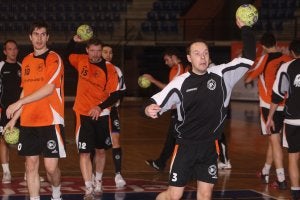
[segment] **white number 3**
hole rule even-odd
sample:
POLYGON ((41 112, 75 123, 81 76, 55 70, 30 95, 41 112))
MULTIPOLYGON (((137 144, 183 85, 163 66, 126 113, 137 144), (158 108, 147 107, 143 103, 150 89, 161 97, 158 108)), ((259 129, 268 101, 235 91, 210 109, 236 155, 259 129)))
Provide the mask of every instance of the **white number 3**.
POLYGON ((172 173, 172 180, 171 178, 172 182, 176 182, 177 180, 177 173, 172 173))

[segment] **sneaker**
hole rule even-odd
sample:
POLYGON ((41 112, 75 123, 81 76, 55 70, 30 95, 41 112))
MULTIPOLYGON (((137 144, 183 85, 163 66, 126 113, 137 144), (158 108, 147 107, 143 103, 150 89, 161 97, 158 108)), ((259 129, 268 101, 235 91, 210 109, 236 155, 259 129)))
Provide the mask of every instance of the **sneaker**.
POLYGON ((285 180, 281 182, 280 182, 277 180, 272 183, 272 187, 277 188, 281 190, 286 190, 287 188, 287 181, 285 180))
POLYGON ((117 173, 115 176, 115 183, 117 188, 121 188, 125 186, 126 184, 125 180, 123 178, 120 173, 117 173))
POLYGON ((9 173, 4 173, 3 175, 2 182, 3 184, 7 184, 11 183, 11 174, 9 173))
MULTIPOLYGON (((40 176, 40 182, 44 182, 46 180, 44 178, 40 176)), ((26 182, 26 173, 24 173, 24 179, 26 182)))
POLYGON ((93 194, 91 193, 86 194, 84 195, 83 200, 94 200, 95 199, 93 194))
POLYGON ((51 200, 63 200, 63 198, 62 197, 56 198, 51 197, 51 200))
POLYGON ((95 180, 93 181, 94 191, 96 193, 101 193, 102 191, 102 181, 100 180, 95 180))
POLYGON ((145 163, 155 169, 159 171, 163 171, 163 168, 159 166, 154 162, 156 161, 150 160, 146 160, 145 163))
POLYGON ((300 190, 291 190, 292 200, 300 200, 300 190))
POLYGON ((257 175, 260 179, 261 179, 262 183, 267 184, 269 183, 269 174, 263 174, 262 172, 258 172, 257 175))
POLYGON ((225 163, 221 162, 218 162, 218 169, 222 169, 220 170, 225 169, 231 169, 232 167, 232 166, 229 160, 227 160, 229 161, 225 163))

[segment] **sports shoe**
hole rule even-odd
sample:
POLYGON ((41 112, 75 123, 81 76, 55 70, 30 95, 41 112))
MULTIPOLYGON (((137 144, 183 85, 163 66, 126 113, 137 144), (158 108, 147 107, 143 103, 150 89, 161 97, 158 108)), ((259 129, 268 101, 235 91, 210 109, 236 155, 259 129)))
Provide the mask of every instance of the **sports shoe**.
POLYGON ((229 160, 225 163, 221 162, 218 162, 218 169, 231 169, 232 167, 232 166, 229 160))
POLYGON ((126 184, 125 180, 123 178, 120 173, 117 173, 115 176, 115 183, 117 188, 121 188, 125 186, 126 184))
POLYGON ((100 180, 94 180, 93 184, 94 188, 94 192, 97 193, 101 193, 102 191, 102 181, 100 180))
POLYGON ((161 167, 157 165, 158 164, 154 162, 156 161, 150 160, 146 160, 145 163, 155 169, 159 171, 163 171, 164 169, 161 167))
POLYGON ((300 190, 291 190, 292 200, 300 200, 300 190))
POLYGON ((263 174, 262 172, 258 172, 257 175, 260 179, 261 179, 262 183, 267 184, 269 183, 269 174, 263 174))
POLYGON ((6 173, 3 174, 2 182, 3 184, 7 184, 11 183, 11 174, 6 172, 6 173))
POLYGON ((91 193, 86 194, 84 195, 83 200, 94 200, 95 199, 93 194, 91 193))
MULTIPOLYGON (((44 182, 45 180, 41 175, 40 178, 40 182, 44 182)), ((26 182, 26 173, 24 173, 24 179, 26 182)))
POLYGON ((56 198, 51 197, 51 200, 63 200, 63 198, 62 197, 56 198))
POLYGON ((280 182, 277 180, 272 183, 272 187, 277 188, 281 190, 286 190, 287 188, 287 181, 285 180, 281 182, 280 182))

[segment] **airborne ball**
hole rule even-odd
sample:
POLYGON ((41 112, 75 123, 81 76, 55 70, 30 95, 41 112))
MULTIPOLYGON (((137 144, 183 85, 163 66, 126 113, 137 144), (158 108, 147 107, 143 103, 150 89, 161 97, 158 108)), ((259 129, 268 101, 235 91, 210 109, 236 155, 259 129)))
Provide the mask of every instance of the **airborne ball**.
POLYGON ((20 132, 18 128, 15 127, 11 129, 6 129, 6 130, 3 135, 4 135, 4 140, 5 138, 6 143, 11 144, 17 144, 19 140, 19 134, 20 132))
POLYGON ((245 25, 250 26, 252 26, 257 22, 258 18, 258 12, 256 8, 251 4, 243 4, 237 9, 236 13, 236 17, 239 17, 241 21, 245 23, 245 25))
POLYGON ((142 76, 141 75, 138 79, 138 83, 141 88, 148 88, 151 84, 151 82, 146 78, 142 76))
POLYGON ((77 28, 77 35, 84 41, 91 39, 93 35, 93 31, 91 27, 89 25, 85 24, 81 25, 77 28))

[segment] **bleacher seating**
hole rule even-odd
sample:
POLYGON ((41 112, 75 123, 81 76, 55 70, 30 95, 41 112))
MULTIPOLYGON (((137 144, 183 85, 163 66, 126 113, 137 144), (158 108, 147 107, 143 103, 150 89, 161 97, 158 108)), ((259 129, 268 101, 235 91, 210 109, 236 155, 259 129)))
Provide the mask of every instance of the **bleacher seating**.
POLYGON ((261 2, 261 6, 259 10, 259 19, 255 26, 257 30, 262 31, 282 31, 284 26, 283 25, 285 21, 290 20, 294 18, 294 14, 296 10, 299 5, 297 5, 299 1, 295 0, 262 0, 261 2))
POLYGON ((178 20, 181 15, 196 1, 194 0, 156 0, 153 4, 152 9, 148 12, 147 16, 147 20, 142 23, 141 26, 142 31, 146 33, 149 32, 173 33, 178 33, 178 20))
POLYGON ((76 27, 83 23, 93 23, 96 30, 103 31, 110 31, 114 29, 114 22, 120 21, 121 17, 120 18, 121 13, 126 11, 127 7, 127 0, 116 0, 112 1, 108 0, 95 1, 91 0, 70 0, 66 1, 54 0, 32 0, 29 2, 22 0, 0 0, 0 7, 1 11, 0 16, 0 23, 5 25, 0 30, 1 31, 14 31, 16 30, 25 32, 32 22, 41 19, 49 22, 52 31, 72 31, 76 30, 76 27), (10 22, 9 24, 5 24, 6 22, 10 22))

